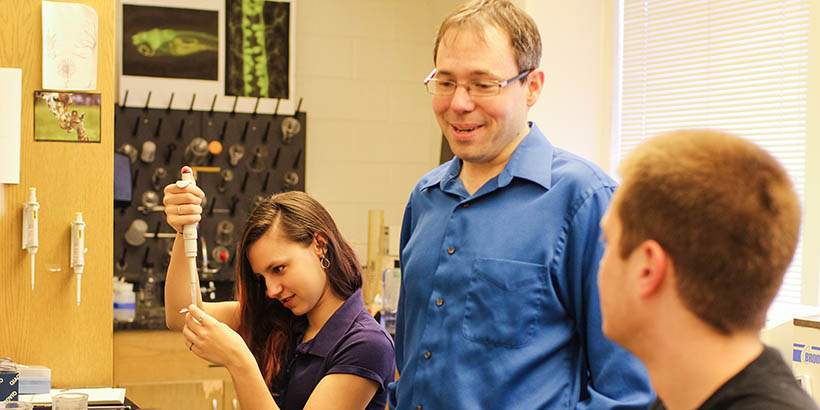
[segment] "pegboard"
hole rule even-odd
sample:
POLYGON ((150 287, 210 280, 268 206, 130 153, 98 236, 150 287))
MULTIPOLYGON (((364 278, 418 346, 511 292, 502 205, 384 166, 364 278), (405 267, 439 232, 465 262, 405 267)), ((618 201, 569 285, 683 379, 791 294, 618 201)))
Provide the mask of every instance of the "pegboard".
POLYGON ((297 111, 295 115, 282 115, 125 107, 116 107, 115 112, 115 151, 131 156, 132 198, 131 205, 114 211, 114 274, 136 283, 142 283, 150 267, 156 280, 164 281, 175 231, 165 222, 162 200, 164 186, 179 179, 180 167, 187 165, 194 167, 198 185, 207 195, 197 236, 204 238, 207 251, 207 266, 203 271, 202 244, 200 239, 197 260, 201 286, 213 281, 217 283, 217 300, 231 299, 235 275, 233 261, 236 244, 248 215, 258 201, 267 195, 287 190, 305 190, 306 134, 306 113, 297 111), (145 227, 144 242, 140 243, 133 230, 126 234, 137 219, 144 221, 135 223, 145 227), (218 256, 214 251, 219 245, 228 257, 226 262, 217 264, 218 256))

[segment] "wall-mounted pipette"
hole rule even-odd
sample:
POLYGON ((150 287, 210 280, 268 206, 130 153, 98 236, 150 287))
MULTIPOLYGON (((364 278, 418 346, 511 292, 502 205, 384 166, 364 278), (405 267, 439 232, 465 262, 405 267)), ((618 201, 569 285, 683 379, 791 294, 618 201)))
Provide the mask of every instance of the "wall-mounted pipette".
POLYGON ((81 296, 81 279, 84 268, 84 260, 85 246, 84 248, 85 224, 83 221, 81 212, 77 212, 75 215, 75 219, 71 225, 71 254, 70 267, 73 268, 76 275, 77 287, 77 305, 80 306, 81 296))
POLYGON ((22 248, 29 252, 31 260, 31 284, 32 290, 34 290, 35 280, 35 255, 38 249, 38 222, 39 204, 36 199, 36 188, 29 188, 29 201, 24 204, 23 215, 22 248))
MULTIPOLYGON (((197 305, 198 281, 198 276, 196 263, 197 249, 197 224, 189 224, 183 226, 184 251, 188 260, 192 301, 192 304, 197 305)), ((176 183, 181 190, 189 185, 194 185, 195 183, 192 172, 189 168, 185 168, 182 172, 181 180, 176 183)))

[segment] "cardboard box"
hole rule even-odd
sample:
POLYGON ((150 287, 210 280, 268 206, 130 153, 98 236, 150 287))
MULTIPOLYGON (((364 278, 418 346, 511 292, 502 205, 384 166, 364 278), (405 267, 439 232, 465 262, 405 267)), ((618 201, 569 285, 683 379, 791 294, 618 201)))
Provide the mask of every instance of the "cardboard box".
POLYGON ((797 379, 816 401, 820 396, 820 317, 812 316, 813 317, 794 318, 794 336, 792 352, 792 369, 797 379))
POLYGON ((17 401, 19 394, 19 372, 15 369, 5 368, 0 371, 0 402, 5 401, 17 401))

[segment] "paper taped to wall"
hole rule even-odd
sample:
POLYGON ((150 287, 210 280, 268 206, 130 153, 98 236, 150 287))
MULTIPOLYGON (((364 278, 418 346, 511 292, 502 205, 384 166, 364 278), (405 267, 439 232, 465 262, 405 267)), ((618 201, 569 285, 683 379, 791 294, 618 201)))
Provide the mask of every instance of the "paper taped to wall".
POLYGON ((18 68, 0 68, 0 90, 4 90, 0 95, 0 134, 0 184, 20 184, 20 152, 21 136, 22 70, 18 68))
POLYGON ((43 88, 51 90, 96 90, 98 50, 98 17, 96 11, 90 6, 79 4, 42 1, 43 48, 43 88))

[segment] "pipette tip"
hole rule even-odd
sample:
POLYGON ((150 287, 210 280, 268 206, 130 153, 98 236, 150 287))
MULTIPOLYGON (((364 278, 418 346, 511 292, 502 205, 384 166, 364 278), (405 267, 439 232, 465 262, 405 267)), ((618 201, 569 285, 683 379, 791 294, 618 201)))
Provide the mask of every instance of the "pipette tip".
POLYGON ((81 274, 78 274, 77 277, 77 306, 80 306, 81 298, 81 274))
POLYGON ((33 252, 31 255, 31 290, 34 291, 35 287, 35 263, 34 265, 35 259, 33 252))

